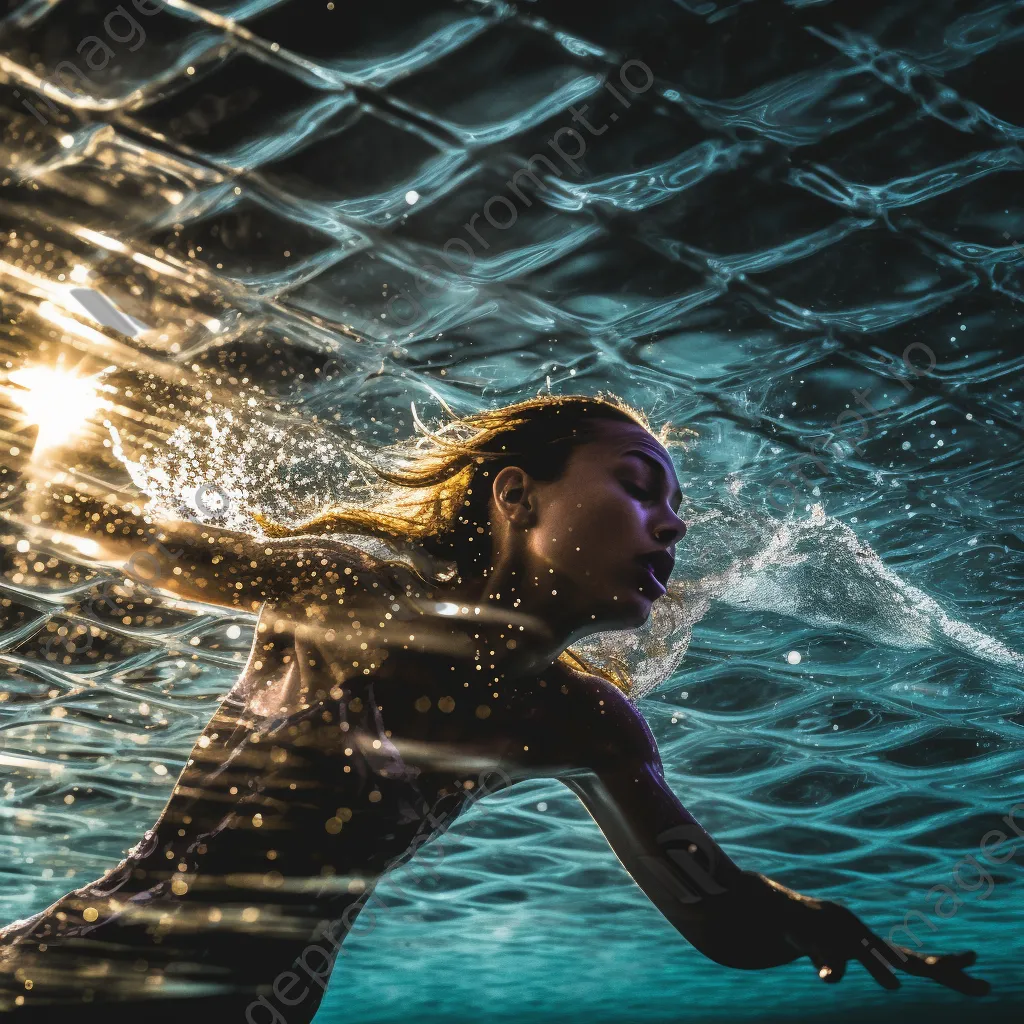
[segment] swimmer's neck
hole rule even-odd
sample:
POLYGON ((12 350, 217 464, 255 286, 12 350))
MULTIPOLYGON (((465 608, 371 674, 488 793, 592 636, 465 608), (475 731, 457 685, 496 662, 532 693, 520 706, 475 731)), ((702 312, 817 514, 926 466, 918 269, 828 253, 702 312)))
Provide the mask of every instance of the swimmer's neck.
POLYGON ((512 566, 500 565, 481 577, 463 582, 451 595, 459 601, 488 609, 492 614, 485 615, 478 631, 474 631, 479 647, 479 656, 507 676, 518 676, 538 674, 550 668, 570 645, 598 631, 593 622, 585 622, 573 614, 571 606, 557 595, 557 586, 551 587, 551 581, 528 580, 512 566), (507 620, 501 616, 507 611, 507 620))

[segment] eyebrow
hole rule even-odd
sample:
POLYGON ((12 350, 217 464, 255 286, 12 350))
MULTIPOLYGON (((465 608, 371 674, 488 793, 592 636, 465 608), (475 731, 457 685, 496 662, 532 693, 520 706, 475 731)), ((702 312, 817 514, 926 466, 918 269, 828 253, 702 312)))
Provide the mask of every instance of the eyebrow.
MULTIPOLYGON (((639 448, 633 448, 622 453, 625 455, 636 455, 647 463, 659 473, 663 481, 667 482, 668 478, 664 463, 649 452, 639 448)), ((682 491, 677 487, 674 491, 672 495, 674 502, 674 511, 678 511, 679 506, 682 500, 682 491)))

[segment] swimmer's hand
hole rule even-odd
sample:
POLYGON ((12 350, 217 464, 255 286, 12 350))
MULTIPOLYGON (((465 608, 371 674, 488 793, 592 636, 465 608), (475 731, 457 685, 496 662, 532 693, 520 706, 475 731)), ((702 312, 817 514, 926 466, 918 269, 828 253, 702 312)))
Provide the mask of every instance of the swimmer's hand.
POLYGON ((808 956, 823 981, 834 985, 843 977, 848 961, 858 960, 884 989, 895 990, 901 986, 895 970, 926 978, 968 995, 986 995, 991 987, 987 981, 967 975, 963 969, 975 964, 976 954, 972 951, 944 955, 920 953, 903 946, 890 945, 875 934, 851 911, 838 903, 802 896, 768 880, 775 889, 784 891, 793 901, 784 916, 783 933, 786 941, 802 955, 808 956))
POLYGON ((556 749, 545 751, 531 735, 530 753, 542 766, 562 760, 570 768, 557 777, 583 801, 627 871, 665 917, 698 951, 722 966, 747 970, 769 969, 809 956, 821 979, 833 984, 842 978, 849 960, 859 960, 879 984, 888 989, 898 989, 897 970, 933 980, 968 995, 985 995, 990 984, 963 973, 976 960, 973 952, 941 956, 924 954, 888 944, 869 930, 852 912, 837 903, 804 896, 756 872, 741 870, 699 825, 668 786, 654 736, 639 711, 612 684, 596 677, 567 672, 562 690, 571 700, 560 713, 573 728, 550 731, 557 739, 556 749))

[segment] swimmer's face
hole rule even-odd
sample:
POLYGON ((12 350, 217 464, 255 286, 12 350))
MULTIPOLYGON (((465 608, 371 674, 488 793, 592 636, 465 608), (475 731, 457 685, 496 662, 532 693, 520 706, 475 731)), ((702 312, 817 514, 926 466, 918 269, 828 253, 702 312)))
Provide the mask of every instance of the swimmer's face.
POLYGON ((533 524, 524 534, 527 569, 543 588, 547 579, 558 593, 559 610, 585 625, 606 629, 635 627, 647 620, 654 602, 662 596, 674 563, 676 542, 684 536, 687 527, 677 514, 682 495, 672 462, 665 448, 640 425, 599 420, 594 438, 575 447, 561 477, 553 482, 532 481, 533 524))

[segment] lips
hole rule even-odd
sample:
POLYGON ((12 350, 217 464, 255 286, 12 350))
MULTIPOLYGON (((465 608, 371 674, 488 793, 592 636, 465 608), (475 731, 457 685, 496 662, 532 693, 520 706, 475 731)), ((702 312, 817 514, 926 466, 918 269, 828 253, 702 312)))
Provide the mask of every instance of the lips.
POLYGON ((662 549, 652 552, 645 553, 636 557, 639 564, 646 568, 650 575, 660 587, 663 593, 667 591, 668 580, 674 567, 675 559, 669 552, 662 549))

